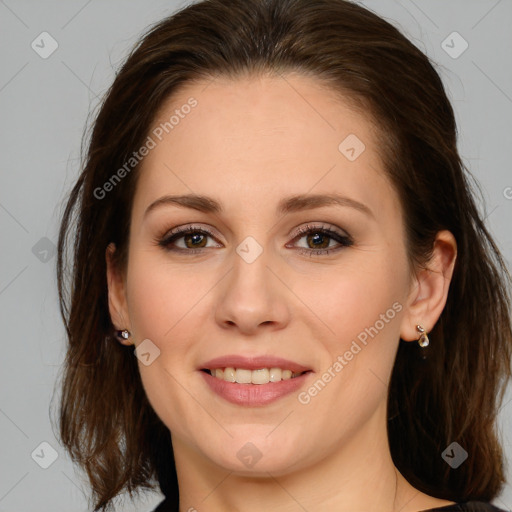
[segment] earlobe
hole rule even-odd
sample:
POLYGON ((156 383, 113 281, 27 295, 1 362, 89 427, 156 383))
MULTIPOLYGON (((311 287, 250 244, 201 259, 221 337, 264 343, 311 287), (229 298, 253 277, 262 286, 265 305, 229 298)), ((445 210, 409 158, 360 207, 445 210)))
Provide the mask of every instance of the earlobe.
POLYGON ((438 320, 446 304, 450 284, 453 274, 457 252, 457 245, 453 235, 450 231, 444 230, 437 233, 431 257, 428 263, 417 274, 414 286, 411 292, 406 313, 403 318, 401 333, 401 338, 406 341, 421 341, 424 345, 426 340, 423 334, 430 332, 438 320), (418 324, 425 332, 417 328, 418 324))
MULTIPOLYGON (((125 284, 122 276, 114 262, 115 244, 111 243, 107 246, 105 255, 106 259, 107 273, 108 297, 109 310, 112 323, 117 331, 130 330, 129 317, 127 307, 125 289, 125 284)), ((125 345, 132 345, 133 343, 128 337, 118 336, 119 342, 125 345)))

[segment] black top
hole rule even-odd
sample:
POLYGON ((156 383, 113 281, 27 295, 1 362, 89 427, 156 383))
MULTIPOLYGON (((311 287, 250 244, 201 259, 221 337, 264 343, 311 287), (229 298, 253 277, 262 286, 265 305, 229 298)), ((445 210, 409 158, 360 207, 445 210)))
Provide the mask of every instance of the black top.
MULTIPOLYGON (((507 512, 502 509, 496 507, 488 503, 477 501, 469 501, 441 507, 422 511, 420 512, 498 512, 507 512)), ((172 502, 168 499, 163 500, 153 512, 179 512, 178 505, 172 502)))
POLYGON ((421 512, 435 512, 439 511, 446 512, 507 512, 502 509, 496 507, 487 502, 473 501, 468 501, 446 506, 427 510, 421 512))

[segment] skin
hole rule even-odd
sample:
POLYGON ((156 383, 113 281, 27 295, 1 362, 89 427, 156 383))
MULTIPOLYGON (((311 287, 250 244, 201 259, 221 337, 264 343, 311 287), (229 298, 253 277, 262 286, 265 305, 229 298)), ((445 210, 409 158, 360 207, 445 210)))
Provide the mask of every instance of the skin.
MULTIPOLYGON (((161 352, 149 367, 139 363, 143 385, 152 406, 171 431, 179 482, 181 511, 267 510, 286 511, 417 511, 454 503, 423 494, 409 484, 393 466, 386 434, 386 405, 388 385, 399 340, 415 342, 419 323, 429 332, 438 319, 445 304, 456 255, 455 239, 447 230, 438 233, 428 270, 408 268, 402 213, 398 197, 384 173, 378 153, 378 135, 371 121, 311 78, 290 73, 284 77, 250 77, 233 80, 219 78, 187 85, 166 102, 154 124, 155 128, 192 96, 199 103, 144 159, 133 204, 127 272, 121 272, 111 264, 112 244, 107 251, 109 298, 112 321, 118 329, 128 329, 136 346, 148 338, 161 352), (209 390, 197 368, 205 361, 224 354, 275 355, 301 363, 313 370, 301 391, 307 390, 351 345, 365 328, 373 325, 397 302, 402 308, 307 405, 300 403, 295 392, 264 407, 243 407, 229 403, 209 390), (334 192, 364 204, 373 212, 369 215, 350 206, 326 206, 277 215, 275 209, 280 199, 297 194, 321 194, 334 192), (170 253, 156 243, 173 228, 189 224, 212 229, 215 235, 199 243, 201 254, 170 253), (302 255, 299 248, 317 250, 310 237, 297 235, 297 227, 308 225, 325 226, 353 237, 353 245, 321 255, 302 255), (213 197, 225 210, 216 214, 170 205, 158 207, 144 217, 145 209, 162 195, 193 193, 213 197), (350 162, 337 148, 349 134, 355 134, 367 146, 357 159, 350 162), (235 250, 248 235, 254 238, 264 251, 249 265, 235 250), (262 458, 249 469, 236 455, 247 442, 255 444, 262 458)), ((339 247, 337 240, 327 238, 322 246, 339 247)), ((182 237, 174 243, 190 252, 182 237)))

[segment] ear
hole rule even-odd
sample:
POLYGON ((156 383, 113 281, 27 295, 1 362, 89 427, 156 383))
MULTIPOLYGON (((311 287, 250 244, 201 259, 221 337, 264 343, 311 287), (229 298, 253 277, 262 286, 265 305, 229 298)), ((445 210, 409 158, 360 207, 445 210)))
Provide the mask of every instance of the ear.
POLYGON ((457 245, 453 235, 450 231, 444 230, 437 233, 431 258, 425 267, 420 270, 417 274, 410 292, 406 309, 402 322, 400 336, 404 341, 415 341, 420 336, 415 326, 422 325, 427 333, 431 331, 443 311, 447 299, 449 287, 452 277, 457 254, 457 245))
MULTIPOLYGON (((111 243, 107 247, 105 257, 106 257, 107 273, 108 295, 109 310, 112 323, 117 330, 127 329, 131 332, 126 297, 126 287, 124 277, 115 264, 113 256, 116 249, 115 244, 111 243)), ((131 345, 134 343, 130 340, 123 340, 119 339, 120 344, 131 345)))

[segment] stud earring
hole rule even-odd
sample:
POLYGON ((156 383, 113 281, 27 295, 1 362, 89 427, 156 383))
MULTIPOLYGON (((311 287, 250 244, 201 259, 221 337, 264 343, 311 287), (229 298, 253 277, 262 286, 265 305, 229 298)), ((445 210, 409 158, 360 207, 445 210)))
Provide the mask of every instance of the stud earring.
POLYGON ((128 330, 124 329, 125 330, 118 330, 116 334, 119 339, 126 340, 131 336, 131 334, 128 330))
POLYGON ((425 330, 422 325, 418 325, 417 324, 416 329, 420 335, 419 336, 418 340, 417 340, 420 347, 423 348, 427 347, 429 344, 429 339, 425 330))

